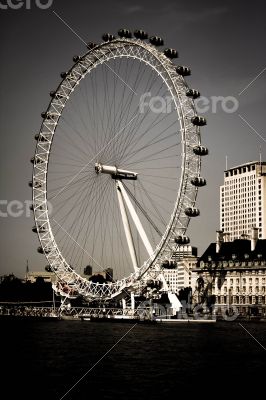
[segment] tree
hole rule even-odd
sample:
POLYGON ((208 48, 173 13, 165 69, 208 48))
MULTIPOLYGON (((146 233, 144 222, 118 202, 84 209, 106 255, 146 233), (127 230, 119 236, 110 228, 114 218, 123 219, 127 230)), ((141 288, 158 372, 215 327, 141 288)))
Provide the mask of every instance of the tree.
POLYGON ((192 292, 192 288, 190 287, 186 287, 182 289, 179 292, 178 297, 180 301, 185 301, 186 303, 190 303, 191 299, 192 292))

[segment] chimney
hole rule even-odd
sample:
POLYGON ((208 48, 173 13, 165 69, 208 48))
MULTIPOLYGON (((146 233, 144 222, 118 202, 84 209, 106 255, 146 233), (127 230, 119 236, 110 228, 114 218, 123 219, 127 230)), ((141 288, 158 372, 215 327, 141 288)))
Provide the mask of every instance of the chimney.
POLYGON ((254 227, 252 227, 251 232, 251 251, 254 251, 255 250, 256 244, 258 240, 258 228, 254 227))
POLYGON ((221 246, 223 242, 223 235, 224 235, 223 231, 217 230, 216 233, 216 253, 219 253, 221 248, 221 246))

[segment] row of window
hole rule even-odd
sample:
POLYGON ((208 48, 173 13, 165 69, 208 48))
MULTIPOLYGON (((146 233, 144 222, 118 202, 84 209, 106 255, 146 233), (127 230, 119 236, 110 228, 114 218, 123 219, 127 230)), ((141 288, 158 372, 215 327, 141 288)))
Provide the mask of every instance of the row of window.
MULTIPOLYGON (((253 278, 255 277, 250 277, 248 278, 243 278, 241 279, 241 283, 245 285, 248 281, 250 285, 251 284, 254 282, 255 284, 259 284, 260 280, 261 281, 263 285, 264 283, 265 285, 266 279, 265 277, 259 277, 253 278)), ((240 282, 240 278, 228 278, 230 279, 225 278, 224 283, 230 282, 230 285, 237 284, 238 286, 240 282)))
POLYGON ((253 293, 251 292, 258 293, 260 292, 264 294, 265 292, 265 286, 260 287, 258 286, 255 287, 251 286, 248 287, 244 286, 241 288, 238 286, 237 286, 234 291, 234 287, 233 286, 228 289, 226 288, 228 287, 223 287, 223 292, 226 293, 227 293, 229 289, 231 293, 234 292, 238 293, 241 292, 245 293, 246 292, 253 293))
MULTIPOLYGON (((265 304, 265 296, 232 296, 231 300, 230 298, 230 303, 233 304, 265 304)), ((228 300, 229 300, 227 296, 216 296, 216 303, 219 304, 227 304, 228 300)))
POLYGON ((254 165, 249 165, 244 167, 240 167, 233 170, 227 171, 225 173, 225 177, 233 176, 244 173, 248 172, 255 171, 256 165, 255 167, 255 163, 254 165))

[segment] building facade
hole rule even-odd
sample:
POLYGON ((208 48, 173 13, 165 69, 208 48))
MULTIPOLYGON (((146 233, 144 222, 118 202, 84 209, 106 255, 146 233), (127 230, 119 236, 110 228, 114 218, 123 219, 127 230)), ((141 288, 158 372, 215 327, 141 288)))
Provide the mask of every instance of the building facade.
POLYGON ((56 280, 56 276, 53 272, 41 271, 30 271, 28 272, 27 272, 25 277, 25 281, 30 281, 31 283, 35 283, 38 278, 44 279, 42 280, 45 282, 49 282, 54 283, 56 280))
POLYGON ((238 166, 229 169, 224 172, 224 183, 220 188, 220 230, 227 234, 227 240, 231 241, 242 237, 249 238, 250 231, 253 226, 259 227, 259 239, 266 239, 266 162, 262 162, 254 161, 238 166))
POLYGON ((256 239, 256 232, 252 234, 255 239, 251 240, 243 239, 236 239, 232 242, 223 242, 221 239, 221 232, 218 230, 216 243, 211 243, 198 262, 196 270, 198 276, 195 294, 193 300, 194 304, 204 304, 211 303, 218 314, 224 310, 234 308, 236 313, 245 316, 254 314, 266 317, 266 240, 256 239))

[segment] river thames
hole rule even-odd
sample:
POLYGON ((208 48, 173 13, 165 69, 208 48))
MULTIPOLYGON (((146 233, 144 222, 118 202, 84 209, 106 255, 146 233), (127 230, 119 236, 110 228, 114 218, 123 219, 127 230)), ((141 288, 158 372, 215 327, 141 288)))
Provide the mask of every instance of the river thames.
POLYGON ((4 319, 0 321, 2 342, 1 361, 1 392, 9 394, 4 398, 11 399, 23 398, 27 399, 89 399, 95 397, 102 399, 162 399, 183 397, 185 392, 190 399, 192 394, 209 397, 213 396, 248 393, 251 389, 254 396, 259 393, 264 384, 266 361, 266 323, 240 322, 219 322, 212 324, 202 324, 150 325, 76 321, 21 321, 4 319))

